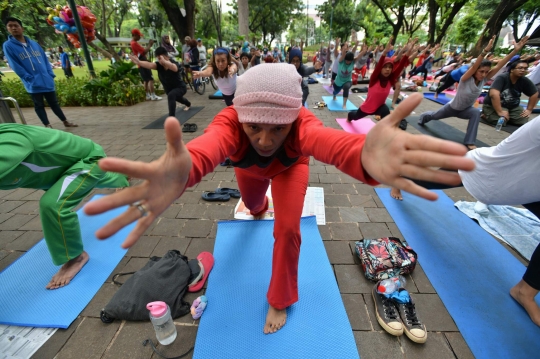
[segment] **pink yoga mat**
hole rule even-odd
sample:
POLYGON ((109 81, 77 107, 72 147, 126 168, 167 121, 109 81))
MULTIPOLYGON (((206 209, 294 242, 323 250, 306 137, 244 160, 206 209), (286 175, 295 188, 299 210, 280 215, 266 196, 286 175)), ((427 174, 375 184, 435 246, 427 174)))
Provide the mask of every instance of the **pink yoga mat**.
POLYGON ((346 118, 337 118, 336 120, 341 127, 347 132, 357 134, 367 134, 376 124, 369 118, 364 118, 348 123, 346 118))
MULTIPOLYGON (((323 85, 323 87, 328 93, 333 94, 333 87, 329 85, 323 85)), ((343 93, 342 89, 338 94, 339 96, 339 94, 343 94, 343 93)))
POLYGON ((447 94, 455 97, 456 93, 456 91, 454 90, 444 90, 446 91, 442 91, 447 94))

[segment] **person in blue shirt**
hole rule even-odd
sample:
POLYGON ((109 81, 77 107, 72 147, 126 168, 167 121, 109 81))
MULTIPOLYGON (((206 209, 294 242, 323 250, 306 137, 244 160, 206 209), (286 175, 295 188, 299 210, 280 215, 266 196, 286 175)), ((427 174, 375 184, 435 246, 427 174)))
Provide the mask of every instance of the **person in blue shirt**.
POLYGON ((58 47, 58 50, 60 54, 60 59, 62 68, 66 77, 66 78, 70 78, 74 76, 71 67, 71 63, 69 57, 69 56, 65 51, 64 53, 63 47, 58 47))
POLYGON ((43 49, 34 41, 25 36, 22 23, 19 19, 12 17, 8 17, 5 21, 6 28, 10 35, 7 40, 3 45, 3 51, 9 62, 11 67, 20 78, 26 90, 31 96, 35 106, 36 113, 45 127, 52 128, 47 116, 44 100, 46 100, 52 110, 59 118, 63 123, 65 127, 77 127, 78 125, 68 121, 61 109, 56 96, 54 79, 55 75, 52 70, 51 66, 43 49))
POLYGON ((454 70, 449 73, 441 80, 440 84, 435 93, 434 98, 437 99, 439 94, 452 86, 460 81, 461 77, 467 72, 471 65, 463 65, 458 68, 454 70))

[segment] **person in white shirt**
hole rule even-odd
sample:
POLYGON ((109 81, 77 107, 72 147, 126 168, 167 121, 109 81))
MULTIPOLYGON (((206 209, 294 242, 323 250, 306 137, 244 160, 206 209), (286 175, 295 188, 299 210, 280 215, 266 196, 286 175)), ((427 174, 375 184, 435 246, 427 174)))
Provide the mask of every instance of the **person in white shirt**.
POLYGON ((206 65, 207 59, 206 61, 207 52, 206 47, 202 44, 202 40, 203 39, 199 38, 197 40, 197 48, 199 51, 199 58, 200 66, 202 67, 206 65))

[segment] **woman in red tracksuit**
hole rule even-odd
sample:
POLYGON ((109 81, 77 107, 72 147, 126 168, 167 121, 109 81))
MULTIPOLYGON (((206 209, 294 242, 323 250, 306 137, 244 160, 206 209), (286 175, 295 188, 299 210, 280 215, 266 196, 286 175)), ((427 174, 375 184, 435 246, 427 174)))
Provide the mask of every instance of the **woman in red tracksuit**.
POLYGON ((356 111, 352 111, 348 113, 347 118, 348 122, 360 119, 370 115, 377 115, 383 118, 391 112, 385 102, 392 88, 399 78, 404 68, 413 60, 416 49, 413 43, 408 44, 403 51, 404 54, 401 60, 395 65, 393 58, 386 58, 387 53, 393 46, 391 45, 392 37, 383 52, 371 76, 366 100, 356 111))
POLYGON ((219 113, 201 136, 190 141, 186 147, 182 142, 178 120, 170 118, 164 123, 168 144, 166 152, 160 159, 149 164, 110 158, 99 163, 103 169, 119 173, 128 173, 133 177, 147 179, 141 185, 132 187, 87 205, 84 210, 89 214, 96 214, 127 204, 134 204, 125 212, 97 232, 98 238, 107 238, 131 222, 139 221, 124 243, 124 247, 132 246, 158 216, 181 195, 187 187, 193 186, 227 157, 232 160, 242 199, 255 217, 262 217, 269 206, 265 193, 271 182, 274 207, 274 244, 271 279, 267 294, 269 306, 263 333, 274 333, 284 325, 287 318, 287 308, 298 301, 298 263, 301 239, 300 220, 309 177, 309 156, 326 163, 334 165, 343 172, 365 183, 374 185, 380 182, 399 187, 428 199, 436 199, 436 195, 414 184, 406 177, 457 184, 460 176, 430 169, 450 163, 452 168, 472 170, 472 162, 462 157, 466 152, 460 145, 426 136, 416 136, 397 129, 398 120, 409 114, 421 100, 421 95, 411 95, 393 114, 373 128, 368 136, 353 134, 325 127, 311 112, 302 106, 301 78, 295 67, 288 64, 260 64, 238 78, 234 104, 219 113), (410 173, 411 168, 421 175, 410 173), (409 149, 415 149, 411 158, 409 149), (391 145, 385 142, 392 137, 391 145))

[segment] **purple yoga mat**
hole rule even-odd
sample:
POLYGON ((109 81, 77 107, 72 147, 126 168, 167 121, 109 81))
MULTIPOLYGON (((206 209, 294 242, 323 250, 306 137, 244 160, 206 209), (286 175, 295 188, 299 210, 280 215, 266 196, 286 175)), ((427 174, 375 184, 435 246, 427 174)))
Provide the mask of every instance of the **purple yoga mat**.
MULTIPOLYGON (((328 93, 333 94, 333 87, 329 85, 323 85, 323 87, 328 93)), ((338 95, 343 94, 343 90, 341 90, 338 94, 338 95)))
POLYGON ((336 120, 341 127, 347 132, 357 134, 367 134, 376 124, 369 118, 363 118, 349 123, 345 118, 337 118, 336 120))

